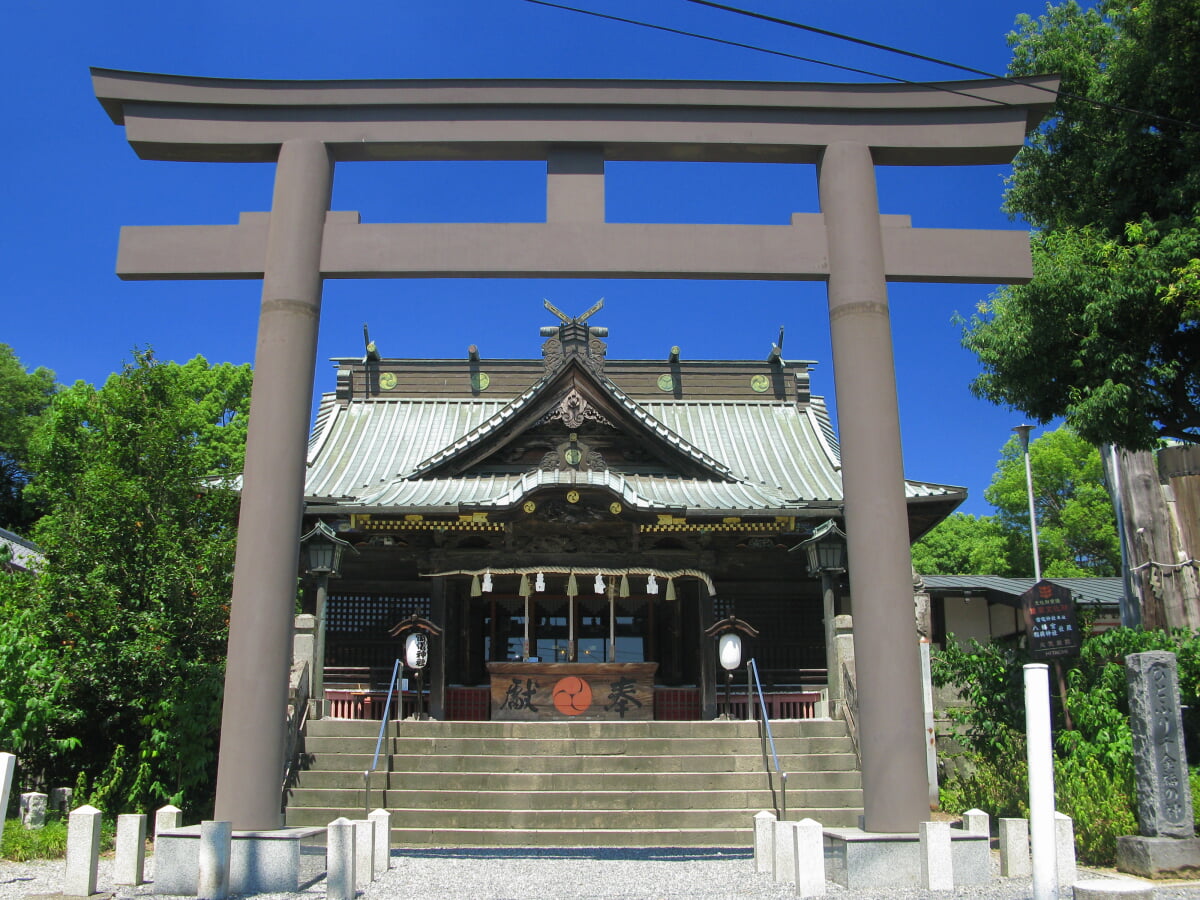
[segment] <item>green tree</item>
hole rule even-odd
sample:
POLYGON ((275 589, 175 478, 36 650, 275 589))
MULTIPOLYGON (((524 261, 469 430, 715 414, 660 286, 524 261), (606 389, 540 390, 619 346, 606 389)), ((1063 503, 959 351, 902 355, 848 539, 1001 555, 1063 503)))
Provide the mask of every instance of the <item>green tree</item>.
POLYGON ((951 575, 966 574, 1007 576, 1013 573, 1009 558, 1011 537, 1004 524, 994 516, 976 516, 956 512, 940 523, 913 546, 912 550, 914 570, 923 575, 951 575))
MULTIPOLYGON (((1120 555, 1114 510, 1103 482, 1103 469, 1098 451, 1067 427, 1043 434, 1031 442, 1030 450, 1043 574, 1052 577, 1111 576, 1120 572, 1120 555)), ((951 515, 913 545, 913 565, 918 573, 930 575, 994 575, 1025 578, 1033 575, 1025 466, 1018 439, 1014 436, 1005 446, 985 498, 997 512, 992 516, 951 515)))
POLYGON ((1034 277, 1029 284, 1001 289, 967 324, 963 343, 978 355, 984 370, 972 386, 978 396, 1021 410, 1043 423, 1060 416, 1092 444, 1113 442, 1132 449, 1151 449, 1164 437, 1200 442, 1200 73, 1200 0, 1104 0, 1086 12, 1071 0, 1036 20, 1023 15, 1009 41, 1014 45, 1011 75, 1061 72, 1063 85, 1051 116, 1017 157, 1005 207, 1040 230, 1033 237, 1034 277))
MULTIPOLYGON (((1051 577, 1112 576, 1120 573, 1120 553, 1114 512, 1103 479, 1103 469, 1098 451, 1069 428, 1062 427, 1030 441, 1030 454, 1042 573, 1051 577)), ((997 509, 997 516, 1010 537, 1010 557, 1014 562, 1015 574, 1032 575, 1032 556, 1028 512, 1028 494, 1024 461, 1018 438, 1014 436, 1004 447, 993 479, 984 496, 997 509)))
POLYGON ((216 477, 240 469, 251 377, 248 366, 210 366, 200 357, 184 365, 157 363, 149 352, 141 352, 99 390, 81 382, 59 393, 30 442, 34 478, 27 490, 46 510, 33 535, 47 555, 47 564, 25 601, 41 640, 56 651, 58 671, 64 676, 63 706, 75 712, 71 733, 81 741, 77 751, 60 760, 54 776, 72 783, 75 770, 102 787, 112 812, 147 808, 167 800, 202 809, 214 765, 234 550, 237 495, 216 477))
POLYGON ((40 367, 30 372, 25 369, 9 345, 0 343, 0 525, 23 534, 32 524, 36 517, 35 510, 21 495, 28 478, 28 442, 39 417, 48 406, 57 388, 53 371, 40 367))

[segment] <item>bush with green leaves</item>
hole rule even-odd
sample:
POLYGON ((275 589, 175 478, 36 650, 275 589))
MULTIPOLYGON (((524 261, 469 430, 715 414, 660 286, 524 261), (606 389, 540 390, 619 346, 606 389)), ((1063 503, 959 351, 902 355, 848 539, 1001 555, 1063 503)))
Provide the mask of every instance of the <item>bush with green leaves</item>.
MULTIPOLYGON (((68 822, 57 813, 48 812, 43 828, 25 829, 19 819, 8 819, 5 824, 3 838, 0 842, 0 858, 18 862, 37 859, 58 859, 66 856, 68 822)), ((115 844, 115 823, 110 819, 103 819, 101 825, 101 835, 100 850, 104 852, 112 849, 115 844)))
MULTIPOLYGON (((1066 687, 1065 710, 1073 727, 1067 729, 1062 696, 1052 687, 1055 743, 1055 783, 1057 808, 1074 819, 1077 855, 1085 863, 1110 864, 1115 860, 1116 837, 1137 832, 1134 766, 1124 665, 1127 654, 1166 649, 1177 654, 1182 703, 1195 707, 1200 687, 1200 638, 1191 633, 1114 629, 1086 638, 1077 659, 1062 662, 1066 687)), ((933 679, 938 687, 952 686, 966 705, 947 710, 958 740, 965 749, 963 765, 948 773, 941 786, 942 808, 955 814, 976 806, 996 816, 1027 816, 1028 786, 1024 729, 1023 665, 1030 661, 1025 650, 1010 643, 980 644, 973 640, 961 646, 949 635, 946 648, 934 654, 933 679)), ((1200 749, 1193 709, 1185 717, 1185 741, 1194 756, 1200 749)))

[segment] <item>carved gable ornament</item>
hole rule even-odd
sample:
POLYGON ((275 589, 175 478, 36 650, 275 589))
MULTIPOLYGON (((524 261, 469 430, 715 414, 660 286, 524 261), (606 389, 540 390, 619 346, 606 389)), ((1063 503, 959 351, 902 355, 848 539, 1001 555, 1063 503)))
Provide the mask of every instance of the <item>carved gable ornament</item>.
POLYGON ((555 408, 537 421, 534 425, 539 425, 556 420, 560 420, 566 428, 574 430, 579 428, 588 420, 613 428, 613 424, 593 407, 577 388, 573 387, 555 408))

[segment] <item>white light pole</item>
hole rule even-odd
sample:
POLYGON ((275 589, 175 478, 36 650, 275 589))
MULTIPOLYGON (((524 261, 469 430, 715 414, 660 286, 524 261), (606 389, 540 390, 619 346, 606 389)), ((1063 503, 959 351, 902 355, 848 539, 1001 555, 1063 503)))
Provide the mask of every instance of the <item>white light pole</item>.
POLYGON ((1013 428, 1013 432, 1017 432, 1022 447, 1026 476, 1034 570, 1035 583, 1041 580, 1040 556, 1039 551, 1037 525, 1029 446, 1029 435, 1034 426, 1023 424, 1013 428))

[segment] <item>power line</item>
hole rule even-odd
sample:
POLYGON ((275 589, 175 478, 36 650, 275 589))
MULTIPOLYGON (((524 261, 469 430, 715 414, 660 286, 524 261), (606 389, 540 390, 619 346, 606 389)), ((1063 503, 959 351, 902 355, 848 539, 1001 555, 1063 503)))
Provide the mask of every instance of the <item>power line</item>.
POLYGON ((928 88, 1002 106, 1015 105, 1006 101, 985 97, 933 83, 915 81, 859 68, 798 55, 750 44, 715 37, 685 30, 552 2, 548 0, 524 0, 534 4, 646 28, 782 57, 913 86, 928 88))
MULTIPOLYGON (((794 28, 823 36, 829 37, 888 52, 956 69, 973 74, 1010 81, 1014 79, 929 56, 805 24, 707 0, 685 0, 698 5, 713 8, 788 27, 794 28)), ((1030 85, 1051 93, 1056 93, 1053 89, 1030 85)))
POLYGON ((1050 93, 1056 96, 1088 104, 1095 107, 1128 114, 1165 123, 1177 125, 1192 130, 1200 130, 1200 125, 1171 117, 1123 106, 1036 84, 1006 75, 997 74, 934 57, 806 24, 708 0, 685 0, 691 3, 836 39, 977 75, 996 79, 1050 93))

